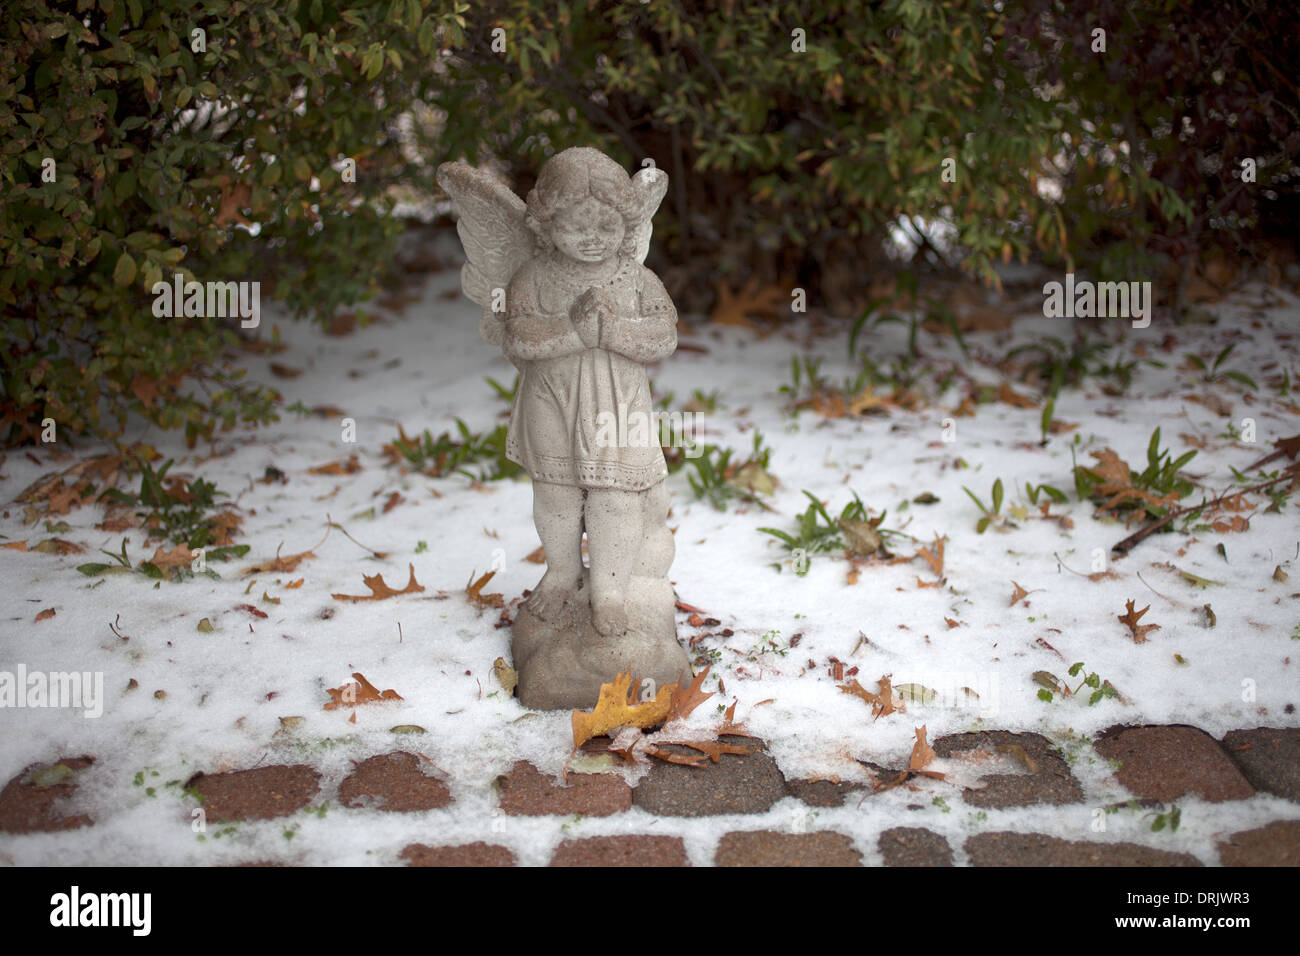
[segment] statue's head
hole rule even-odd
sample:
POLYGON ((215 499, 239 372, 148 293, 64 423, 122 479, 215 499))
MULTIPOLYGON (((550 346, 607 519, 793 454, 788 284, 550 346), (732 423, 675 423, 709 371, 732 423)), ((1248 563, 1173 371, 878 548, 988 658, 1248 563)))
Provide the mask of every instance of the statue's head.
POLYGON ((635 250, 635 230, 644 212, 643 203, 625 170, 598 150, 585 147, 575 147, 563 151, 546 162, 527 198, 526 222, 543 248, 555 248, 568 257, 582 262, 601 262, 613 256, 632 256, 635 250))

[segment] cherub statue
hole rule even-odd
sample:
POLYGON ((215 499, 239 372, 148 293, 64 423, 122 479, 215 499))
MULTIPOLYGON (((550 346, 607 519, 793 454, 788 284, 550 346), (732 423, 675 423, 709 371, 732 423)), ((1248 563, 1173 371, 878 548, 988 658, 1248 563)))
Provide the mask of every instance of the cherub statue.
POLYGON ((660 280, 643 265, 651 235, 651 219, 667 190, 667 175, 651 165, 631 177, 615 162, 593 148, 570 148, 548 160, 525 204, 505 185, 487 173, 459 162, 440 165, 437 177, 459 211, 458 229, 468 260, 461 273, 464 293, 484 308, 479 330, 521 370, 507 438, 506 456, 524 467, 534 482, 534 521, 544 549, 548 569, 515 620, 513 649, 521 699, 530 706, 587 706, 594 702, 600 685, 631 665, 635 676, 665 682, 690 673, 686 657, 675 638, 674 596, 666 575, 675 549, 667 525, 666 467, 654 418, 646 366, 670 355, 676 348, 676 311, 660 280), (611 425, 620 422, 643 422, 634 441, 633 429, 611 425), (581 550, 585 530, 590 567, 584 567, 581 550))

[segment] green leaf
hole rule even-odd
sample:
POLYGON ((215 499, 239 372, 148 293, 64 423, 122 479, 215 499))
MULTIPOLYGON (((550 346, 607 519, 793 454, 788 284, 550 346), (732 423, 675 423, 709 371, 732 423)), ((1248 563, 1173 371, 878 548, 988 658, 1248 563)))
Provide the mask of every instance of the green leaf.
POLYGON ((113 282, 120 287, 128 285, 136 278, 137 268, 134 258, 127 252, 123 252, 118 259, 113 272, 113 282))

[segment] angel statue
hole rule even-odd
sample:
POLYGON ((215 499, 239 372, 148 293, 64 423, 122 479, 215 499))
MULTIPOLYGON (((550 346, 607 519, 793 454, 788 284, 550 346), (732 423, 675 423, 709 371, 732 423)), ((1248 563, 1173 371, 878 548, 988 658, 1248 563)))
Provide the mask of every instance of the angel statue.
POLYGON ((594 706, 601 686, 629 668, 651 694, 655 685, 690 677, 689 659, 676 639, 673 590, 667 576, 675 551, 667 523, 666 464, 658 439, 646 367, 675 351, 677 312, 660 280, 643 265, 651 237, 651 220, 667 190, 667 175, 651 165, 632 176, 602 152, 582 147, 566 149, 545 162, 526 204, 494 176, 459 161, 440 165, 436 178, 459 212, 458 231, 468 259, 461 273, 463 292, 484 309, 479 331, 521 371, 507 436, 506 455, 525 469, 534 483, 533 515, 548 567, 513 624, 512 648, 520 701, 537 710, 594 706), (589 562, 583 562, 584 532, 589 562))

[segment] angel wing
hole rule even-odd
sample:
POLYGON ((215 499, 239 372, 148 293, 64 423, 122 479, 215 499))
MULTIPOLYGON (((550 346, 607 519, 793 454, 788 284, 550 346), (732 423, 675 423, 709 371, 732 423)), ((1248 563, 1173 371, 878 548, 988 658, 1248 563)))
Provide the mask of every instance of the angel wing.
POLYGON ((642 217, 634 233, 636 241, 636 259, 643 265, 648 252, 652 231, 652 220, 666 194, 668 187, 668 176, 659 168, 651 166, 642 169, 632 177, 632 186, 641 199, 643 206, 642 217))
POLYGON ((500 346, 504 338, 503 313, 492 312, 493 289, 506 289, 515 272, 535 254, 534 239, 525 222, 526 205, 508 186, 485 171, 458 161, 439 165, 436 175, 437 182, 451 197, 459 216, 457 230, 467 257, 461 273, 462 289, 466 296, 484 308, 479 330, 488 343, 500 346))

